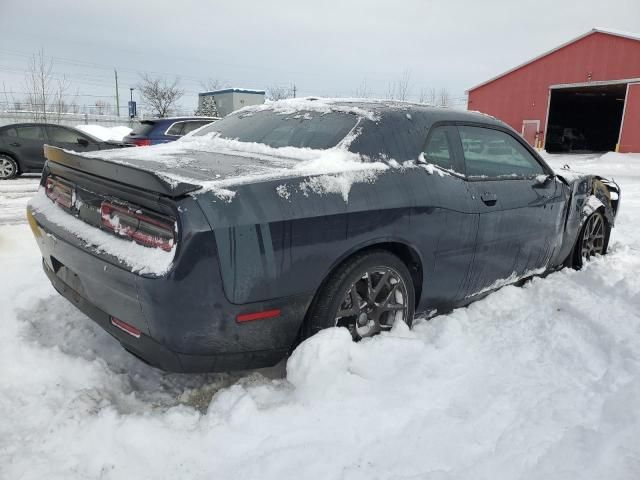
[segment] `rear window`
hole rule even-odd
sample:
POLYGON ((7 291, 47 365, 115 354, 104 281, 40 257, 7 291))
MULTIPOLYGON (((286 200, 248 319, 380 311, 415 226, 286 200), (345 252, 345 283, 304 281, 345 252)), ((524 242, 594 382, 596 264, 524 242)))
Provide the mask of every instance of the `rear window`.
POLYGON ((212 122, 211 120, 207 121, 193 121, 185 122, 182 132, 183 136, 199 128, 212 122))
POLYGON ((244 142, 254 142, 263 144, 276 148, 289 146, 293 147, 317 149, 327 149, 335 146, 343 139, 356 124, 358 117, 352 114, 335 112, 325 113, 306 111, 299 111, 289 114, 281 114, 269 110, 233 115, 226 117, 195 133, 195 137, 218 131, 220 138, 234 139, 244 142))
POLYGON ((136 135, 145 136, 149 134, 153 129, 155 126, 155 122, 148 121, 144 121, 139 124, 139 125, 135 127, 131 133, 131 135, 136 135))

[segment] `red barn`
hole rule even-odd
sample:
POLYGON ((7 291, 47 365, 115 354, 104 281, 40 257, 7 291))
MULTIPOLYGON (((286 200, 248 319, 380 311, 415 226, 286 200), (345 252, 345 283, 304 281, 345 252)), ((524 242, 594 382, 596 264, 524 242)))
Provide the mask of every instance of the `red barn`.
POLYGON ((468 109, 483 112, 499 118, 521 133, 530 144, 552 151, 601 151, 640 152, 640 35, 600 29, 594 29, 582 35, 500 75, 471 88, 468 92, 468 109))

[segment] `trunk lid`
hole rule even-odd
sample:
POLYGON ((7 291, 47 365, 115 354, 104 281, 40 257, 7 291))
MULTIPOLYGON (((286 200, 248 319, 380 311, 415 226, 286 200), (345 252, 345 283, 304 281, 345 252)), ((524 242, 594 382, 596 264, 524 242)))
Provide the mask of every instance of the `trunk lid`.
POLYGON ((45 145, 45 156, 51 162, 119 183, 172 198, 180 197, 208 186, 213 182, 220 184, 227 180, 232 180, 241 183, 243 178, 247 180, 270 174, 275 174, 298 163, 295 159, 238 152, 203 151, 186 148, 182 145, 164 144, 160 150, 156 147, 143 147, 89 152, 80 154, 45 145))
MULTIPOLYGON (((50 162, 98 177, 106 179, 125 185, 136 187, 145 191, 159 194, 170 197, 178 197, 200 189, 200 185, 171 179, 164 177, 158 172, 154 172, 149 164, 146 169, 134 164, 104 160, 87 153, 83 155, 56 147, 45 145, 44 150, 45 156, 50 162)), ((92 152, 94 155, 99 152, 92 152)))

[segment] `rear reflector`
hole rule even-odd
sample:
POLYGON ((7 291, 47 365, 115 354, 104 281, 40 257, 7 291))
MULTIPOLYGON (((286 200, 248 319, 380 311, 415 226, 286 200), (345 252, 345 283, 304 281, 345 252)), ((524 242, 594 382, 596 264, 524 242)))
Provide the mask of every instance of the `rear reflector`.
POLYGON ((252 321, 257 320, 272 318, 280 316, 282 310, 278 309, 272 309, 274 310, 269 310, 244 314, 237 315, 236 320, 239 323, 252 321))
POLYGON ((100 209, 102 225, 121 236, 128 237, 138 243, 149 247, 160 248, 166 251, 170 251, 174 244, 174 229, 172 224, 166 221, 162 221, 141 213, 141 210, 134 210, 103 201, 100 209))
POLYGON ((125 332, 138 339, 141 335, 141 331, 138 329, 114 317, 110 317, 111 324, 125 332))

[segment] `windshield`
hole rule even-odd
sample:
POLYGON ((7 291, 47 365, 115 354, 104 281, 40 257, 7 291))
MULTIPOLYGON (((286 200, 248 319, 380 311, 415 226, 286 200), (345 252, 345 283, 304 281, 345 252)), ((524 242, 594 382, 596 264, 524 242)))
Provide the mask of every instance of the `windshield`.
POLYGON ((276 148, 289 146, 293 147, 317 149, 326 149, 336 146, 349 132, 356 124, 358 117, 352 114, 335 112, 325 113, 306 111, 299 111, 289 114, 276 113, 270 110, 256 112, 244 113, 228 116, 194 133, 193 136, 200 136, 215 132, 219 133, 219 137, 246 142, 254 142, 263 144, 276 148))

